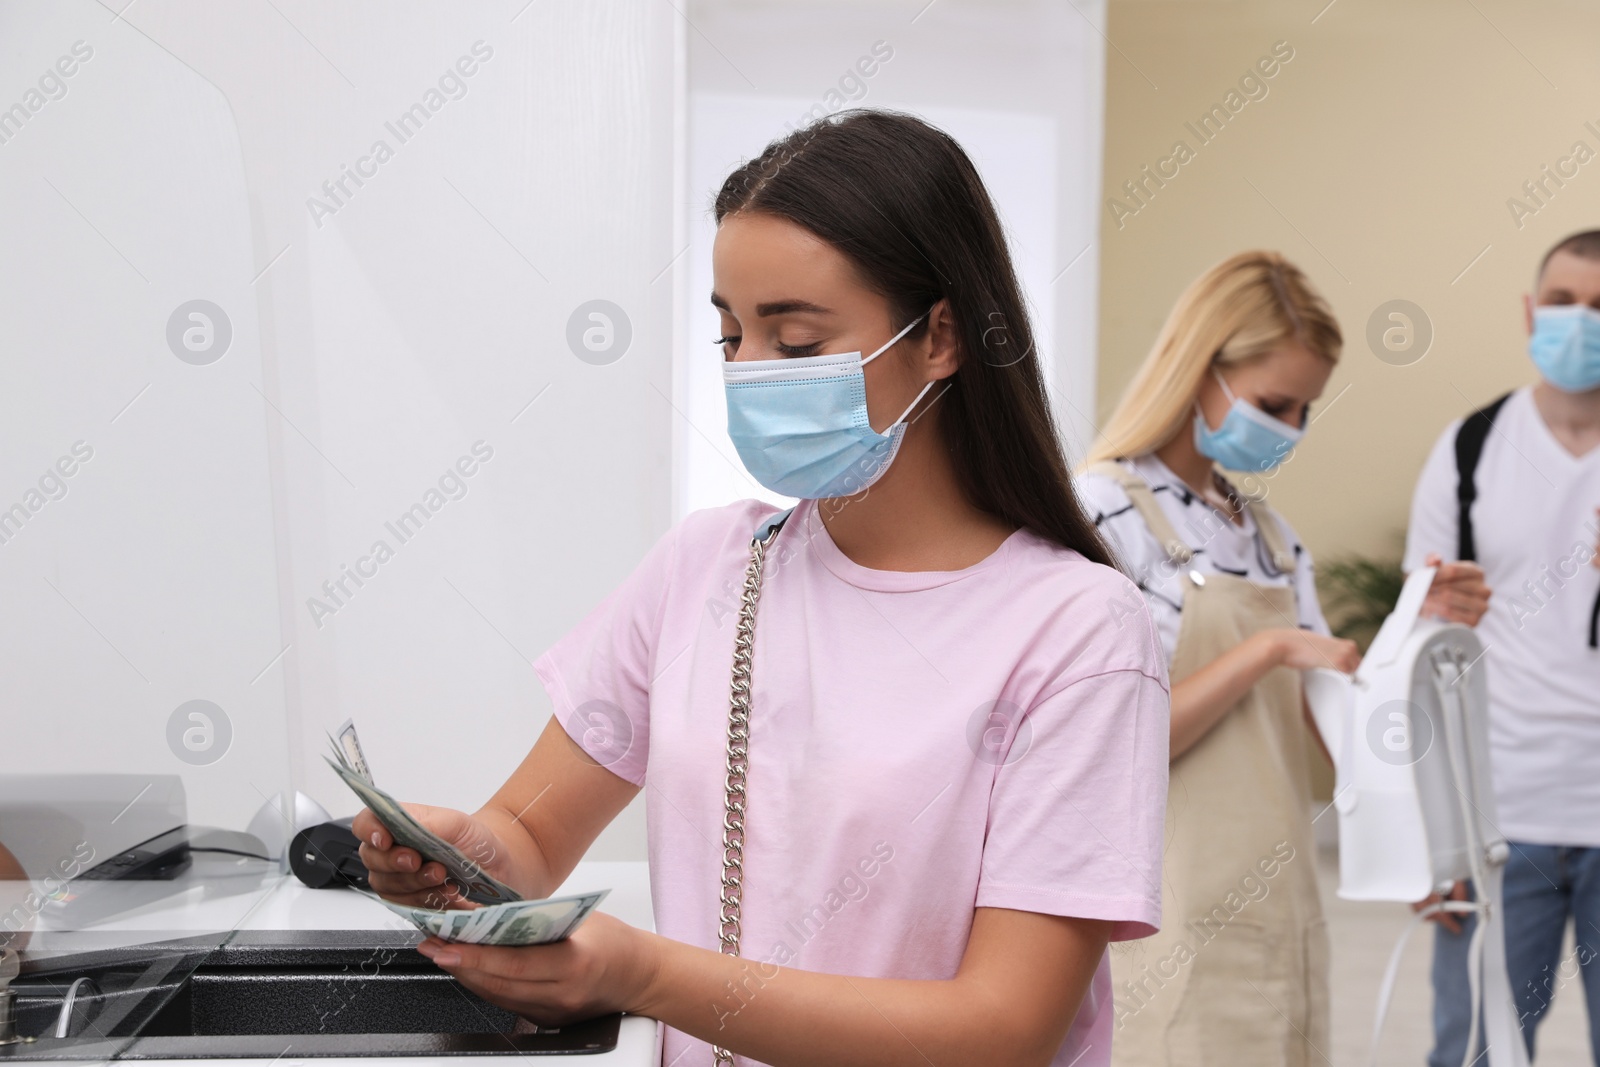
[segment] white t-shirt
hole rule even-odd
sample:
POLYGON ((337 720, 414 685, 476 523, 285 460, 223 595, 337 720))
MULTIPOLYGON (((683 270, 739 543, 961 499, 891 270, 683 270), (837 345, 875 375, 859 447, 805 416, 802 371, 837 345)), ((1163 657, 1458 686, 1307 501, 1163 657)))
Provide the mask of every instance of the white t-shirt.
POLYGON ((1191 563, 1180 569, 1165 565, 1167 554, 1132 504, 1123 488, 1113 479, 1093 473, 1080 474, 1077 484, 1087 511, 1147 600, 1169 664, 1174 654, 1181 617, 1184 576, 1191 568, 1203 574, 1225 573, 1263 585, 1294 585, 1298 617, 1282 621, 1285 627, 1298 627, 1325 635, 1330 633, 1318 601, 1311 555, 1286 521, 1275 511, 1286 544, 1297 562, 1291 574, 1277 569, 1248 509, 1241 525, 1234 524, 1225 513, 1194 492, 1154 454, 1118 462, 1143 477, 1175 531, 1196 553, 1191 563))
MULTIPOLYGON (((1556 440, 1535 407, 1530 388, 1522 388, 1505 402, 1485 443, 1476 472, 1477 498, 1471 513, 1477 557, 1492 591, 1489 608, 1476 629, 1487 650, 1492 772, 1501 831, 1514 841, 1600 848, 1600 651, 1588 647, 1590 615, 1600 588, 1600 571, 1589 564, 1596 543, 1595 508, 1600 505, 1600 447, 1575 458, 1556 440)), ((1453 445, 1461 420, 1454 421, 1441 434, 1421 474, 1414 497, 1404 565, 1407 571, 1420 567, 1429 551, 1454 561, 1458 550, 1457 475, 1453 445)))

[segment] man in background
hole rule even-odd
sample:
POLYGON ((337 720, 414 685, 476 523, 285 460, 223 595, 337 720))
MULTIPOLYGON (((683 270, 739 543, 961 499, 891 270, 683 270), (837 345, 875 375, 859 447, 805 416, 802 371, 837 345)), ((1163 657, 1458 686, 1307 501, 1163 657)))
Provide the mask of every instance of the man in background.
MULTIPOLYGON (((1447 427, 1429 456, 1415 491, 1404 563, 1407 572, 1438 560, 1477 560, 1494 594, 1477 628, 1487 652, 1491 765, 1500 830, 1511 843, 1503 889, 1507 965, 1530 1058, 1537 1027, 1557 990, 1582 973, 1593 1059, 1600 1064, 1600 808, 1600 575, 1596 555, 1600 490, 1600 229, 1569 236, 1546 253, 1523 311, 1538 382, 1505 395, 1447 427), (1575 921, 1576 949, 1562 956, 1567 921, 1575 921)), ((1433 963, 1435 1045, 1429 1067, 1459 1067, 1467 1049, 1471 1012, 1466 960, 1473 922, 1439 915, 1433 963)), ((1470 888, 1458 883, 1450 896, 1464 900, 1470 888)))

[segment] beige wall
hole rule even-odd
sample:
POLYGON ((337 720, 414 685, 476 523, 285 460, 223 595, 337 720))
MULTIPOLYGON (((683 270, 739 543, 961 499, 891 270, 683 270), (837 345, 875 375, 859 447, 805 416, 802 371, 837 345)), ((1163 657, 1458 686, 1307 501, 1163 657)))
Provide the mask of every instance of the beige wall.
POLYGON ((1314 21, 1325 0, 1258 2, 1112 0, 1109 10, 1103 194, 1134 205, 1120 187, 1184 140, 1195 154, 1136 213, 1118 222, 1102 209, 1099 415, 1107 416, 1182 288, 1207 266, 1241 249, 1277 248, 1307 271, 1332 304, 1345 332, 1345 355, 1321 404, 1325 411, 1273 487, 1273 498, 1318 557, 1397 551, 1415 478, 1430 445, 1449 420, 1534 376, 1525 354, 1521 299, 1542 251, 1569 231, 1600 226, 1600 155, 1517 226, 1506 202, 1581 141, 1600 154, 1600 3, 1554 0, 1337 0, 1314 21), (1435 330, 1430 351, 1413 365, 1380 362, 1365 339, 1371 312, 1393 298, 1421 306, 1435 330), (1281 40, 1294 55, 1207 145, 1186 129, 1281 40))

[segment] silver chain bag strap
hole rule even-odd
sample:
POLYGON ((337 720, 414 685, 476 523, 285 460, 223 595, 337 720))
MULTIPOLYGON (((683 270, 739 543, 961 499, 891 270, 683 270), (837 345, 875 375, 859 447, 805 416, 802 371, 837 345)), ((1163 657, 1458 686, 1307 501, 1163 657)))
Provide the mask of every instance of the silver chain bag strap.
MULTIPOLYGON (((745 573, 736 628, 726 746, 725 804, 719 922, 720 949, 724 954, 739 957, 740 947, 747 772, 749 756, 749 722, 753 649, 757 605, 761 590, 763 564, 767 552, 788 516, 787 511, 767 526, 765 535, 752 538, 750 559, 745 573)), ((732 1067, 734 1054, 718 1045, 713 1045, 716 1067, 732 1067)))

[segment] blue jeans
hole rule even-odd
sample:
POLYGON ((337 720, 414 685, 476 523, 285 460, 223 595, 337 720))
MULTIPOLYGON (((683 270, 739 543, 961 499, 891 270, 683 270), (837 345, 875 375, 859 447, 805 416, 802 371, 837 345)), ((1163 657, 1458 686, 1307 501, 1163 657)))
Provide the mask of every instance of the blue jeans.
MULTIPOLYGON (((1536 1029, 1558 990, 1569 985, 1581 974, 1586 1005, 1593 1063, 1600 1065, 1600 927, 1600 848, 1566 847, 1512 842, 1503 882, 1507 967, 1530 1060, 1534 1054, 1536 1029), (1561 958, 1563 937, 1569 917, 1576 922, 1576 946, 1572 956, 1561 958)), ((1476 919, 1465 916, 1458 935, 1436 925, 1432 969, 1435 1045, 1428 1059, 1429 1067, 1459 1067, 1465 1057, 1471 1010, 1466 961, 1469 941, 1476 919)))

